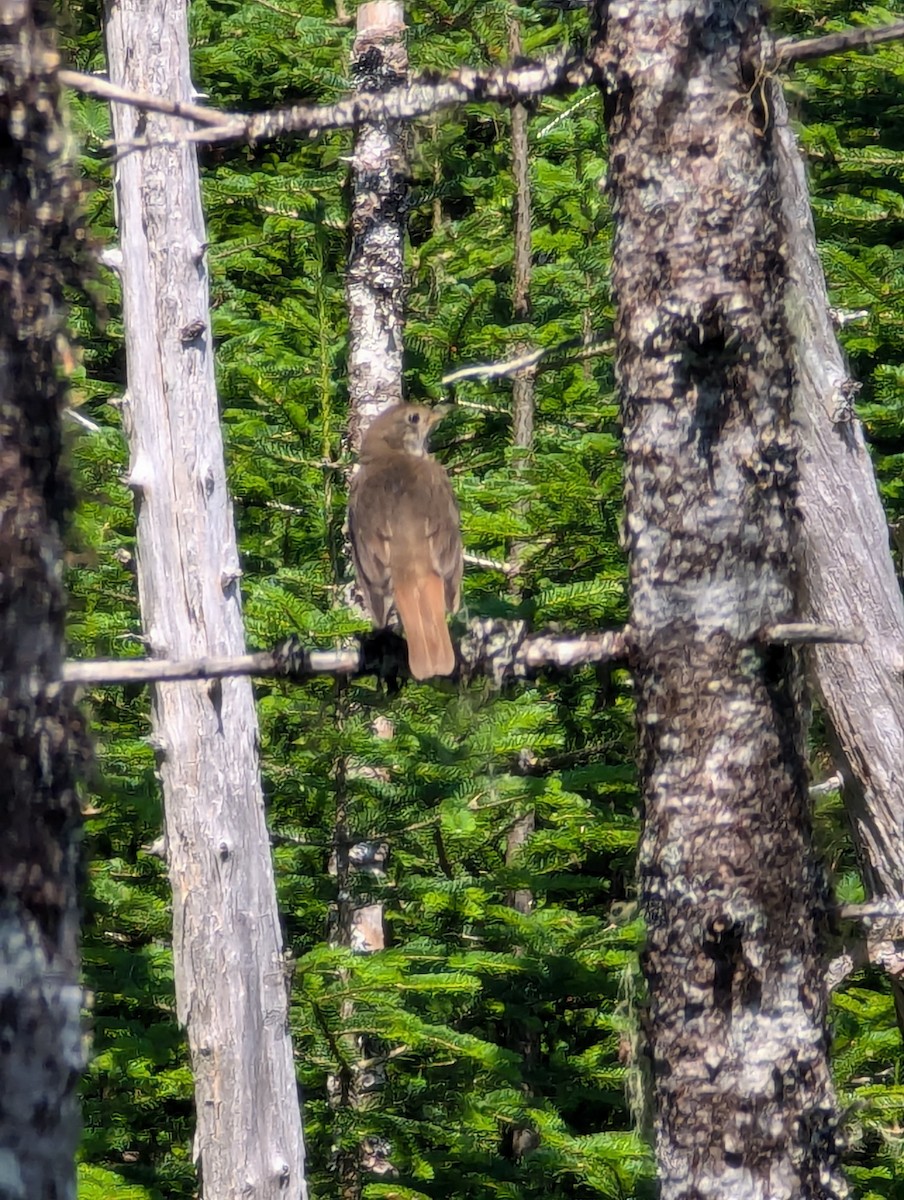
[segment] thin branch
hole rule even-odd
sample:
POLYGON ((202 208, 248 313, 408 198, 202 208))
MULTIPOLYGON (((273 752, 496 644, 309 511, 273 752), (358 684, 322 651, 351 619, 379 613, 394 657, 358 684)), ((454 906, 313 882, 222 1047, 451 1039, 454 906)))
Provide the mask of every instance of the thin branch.
MULTIPOLYGON (((589 336, 581 335, 561 341, 553 345, 526 352, 507 360, 458 368, 442 377, 440 382, 444 386, 450 386, 467 379, 489 380, 528 372, 549 355, 579 349, 580 353, 575 356, 575 361, 600 353, 614 353, 614 342, 609 338, 600 341, 595 334, 589 336)), ((554 366, 558 367, 563 364, 558 362, 554 366)))
POLYGON ((853 50, 863 50, 880 43, 904 38, 904 20, 886 26, 851 29, 807 40, 782 39, 776 43, 776 65, 783 67, 794 63, 808 61, 853 50))
POLYGON ((74 408, 68 406, 63 413, 64 417, 93 433, 97 433, 101 432, 101 427, 74 408))
POLYGON ((167 99, 163 97, 121 88, 98 76, 65 69, 61 69, 58 73, 60 83, 72 89, 94 97, 180 118, 207 126, 221 127, 227 114, 191 102, 167 99))
POLYGON ((468 553, 464 553, 463 558, 466 565, 494 571, 507 575, 511 573, 511 565, 503 561, 483 556, 468 553))

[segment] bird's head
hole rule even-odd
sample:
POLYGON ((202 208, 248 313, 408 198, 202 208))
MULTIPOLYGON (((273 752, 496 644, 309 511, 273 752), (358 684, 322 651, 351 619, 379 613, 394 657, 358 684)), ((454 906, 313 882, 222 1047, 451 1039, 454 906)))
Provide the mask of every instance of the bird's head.
POLYGON ((401 404, 393 407, 383 412, 372 422, 363 438, 360 457, 362 461, 388 451, 401 452, 420 457, 426 454, 428 438, 432 429, 450 410, 450 406, 444 405, 433 407, 411 404, 401 404))

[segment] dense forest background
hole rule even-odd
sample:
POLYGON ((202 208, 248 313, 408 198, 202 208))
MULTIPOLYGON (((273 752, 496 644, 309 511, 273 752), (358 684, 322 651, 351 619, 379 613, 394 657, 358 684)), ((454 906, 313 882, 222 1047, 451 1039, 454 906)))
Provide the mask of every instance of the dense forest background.
MULTIPOLYGON (((409 685, 391 701, 370 682, 258 685, 265 781, 283 920, 293 956, 292 1025, 304 1094, 312 1195, 334 1196, 341 1147, 385 1148, 397 1177, 372 1178, 369 1197, 638 1197, 652 1195, 652 1160, 644 1136, 639 1036, 644 1001, 636 957, 644 936, 632 902, 638 822, 630 684, 624 672, 590 668, 506 691, 409 685), (354 957, 328 944, 336 882, 329 869, 338 809, 351 813, 356 833, 391 846, 382 897, 392 944, 379 955, 354 957), (387 1085, 371 1108, 330 1108, 326 1078, 342 1070, 362 1029, 386 1057, 387 1085), (530 811, 537 826, 516 860, 506 862, 507 834, 530 811), (538 1148, 519 1159, 509 1133, 525 1125, 539 1131, 538 1148), (392 715, 392 739, 373 733, 374 715, 392 715), (519 888, 535 898, 527 914, 509 902, 519 888)), ((625 567, 619 547, 621 484, 619 425, 611 367, 605 140, 598 91, 538 103, 530 121, 533 271, 531 320, 516 322, 512 313, 513 195, 508 114, 477 105, 414 124, 410 135, 409 302, 405 368, 409 399, 456 402, 436 440, 461 502, 465 548, 484 562, 465 571, 466 613, 526 618, 535 627, 596 628, 626 619, 625 567), (526 469, 512 470, 511 381, 440 383, 449 369, 583 336, 599 342, 596 353, 555 352, 537 374, 535 443, 526 469), (517 580, 499 570, 520 546, 517 580)), ((364 627, 349 606, 343 531, 347 479, 344 286, 350 133, 202 153, 219 391, 242 555, 248 646, 268 648, 293 633, 323 647, 364 627)), ((89 799, 90 860, 84 955, 95 1050, 85 1087, 81 1195, 135 1200, 193 1196, 191 1080, 173 998, 167 875, 158 853, 161 813, 144 689, 102 687, 86 696, 98 757, 89 799)), ((855 402, 875 455, 895 546, 904 546, 904 52, 892 44, 794 69, 785 87, 810 168, 815 218, 833 303, 851 315, 840 335, 862 389, 855 402)), ((134 522, 117 401, 126 386, 116 277, 101 272, 95 308, 72 309, 82 357, 73 364, 74 408, 70 453, 80 501, 70 538, 71 656, 116 657, 142 653, 132 562, 134 522)), ((353 25, 321 0, 196 0, 191 10, 195 84, 218 108, 250 110, 343 96, 353 25)), ((857 1197, 896 1197, 904 1186, 904 1057, 888 982, 873 969, 850 976, 833 997, 835 1071, 848 1116, 849 1170, 857 1197)), ((520 20, 524 54, 535 55, 583 33, 587 12, 550 2, 517 8, 507 0, 439 0, 407 6, 412 70, 506 61, 510 20, 520 20)), ((100 245, 115 243, 106 104, 79 96, 71 101, 93 231, 100 245)), ((901 18, 904 9, 818 0, 774 6, 776 32, 802 36, 901 18)), ((837 793, 818 798, 818 833, 842 901, 863 896, 837 793)), ((70 4, 64 45, 72 67, 104 69, 101 5, 70 4)), ((812 776, 832 774, 816 716, 812 776)))

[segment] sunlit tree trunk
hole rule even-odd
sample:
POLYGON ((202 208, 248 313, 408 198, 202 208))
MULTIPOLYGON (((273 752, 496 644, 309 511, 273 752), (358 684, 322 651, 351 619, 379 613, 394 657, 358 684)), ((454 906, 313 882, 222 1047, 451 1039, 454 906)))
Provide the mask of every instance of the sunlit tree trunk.
MULTIPOLYGON (((153 691, 152 722, 164 799, 167 857, 173 893, 173 948, 178 1015, 187 1030, 196 1094, 196 1151, 204 1197, 300 1198, 306 1196, 301 1119, 288 1021, 288 988, 259 769, 259 733, 249 679, 231 678, 216 682, 160 683, 153 691)), ((183 125, 129 106, 113 105, 113 127, 120 151, 115 174, 128 380, 122 415, 130 446, 129 481, 137 511, 139 597, 148 655, 173 659, 244 652, 239 563, 225 468, 214 377, 204 228, 195 148, 177 141, 183 125), (146 137, 157 144, 138 153, 126 149, 146 137)), ((159 0, 111 0, 106 21, 110 80, 129 89, 191 99, 186 8, 159 0)))
POLYGON ((643 964, 650 992, 649 1041, 656 1109, 656 1143, 663 1200, 771 1200, 843 1196, 835 1139, 836 1107, 827 1061, 826 988, 820 929, 826 898, 811 843, 802 731, 802 684, 793 650, 768 638, 769 626, 794 620, 797 448, 791 417, 791 343, 784 316, 785 275, 771 118, 756 72, 763 14, 756 3, 640 0, 632 5, 606 6, 604 67, 612 95, 609 112, 618 382, 623 406, 626 464, 626 533, 631 585, 632 663, 637 691, 641 784, 646 812, 638 872, 648 938, 643 964))

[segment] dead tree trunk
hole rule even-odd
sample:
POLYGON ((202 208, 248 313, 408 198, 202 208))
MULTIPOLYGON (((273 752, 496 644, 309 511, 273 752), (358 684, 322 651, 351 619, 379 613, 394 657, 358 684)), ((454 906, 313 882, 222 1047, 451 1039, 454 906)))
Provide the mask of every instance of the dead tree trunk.
MULTIPOLYGON (((904 900, 904 773, 904 606, 889 547, 888 527, 867 446, 852 406, 853 385, 832 327, 824 278, 817 252, 805 172, 778 84, 772 87, 785 232, 789 250, 790 284, 789 318, 795 338, 795 417, 801 430, 800 503, 803 517, 801 593, 805 616, 842 628, 860 628, 863 644, 815 646, 809 654, 832 734, 833 746, 865 882, 872 897, 904 900)), ((899 1024, 904 1031, 904 941, 900 921, 874 922, 868 939, 870 959, 886 967, 894 981, 899 1024)))
POLYGON ((646 812, 640 855, 640 891, 649 935, 643 964, 651 995, 649 1038, 657 1112, 656 1137, 663 1200, 791 1200, 845 1196, 835 1143, 835 1103, 827 1059, 825 971, 820 942, 821 874, 812 854, 802 740, 801 683, 793 652, 760 636, 765 626, 793 620, 796 451, 791 415, 791 347, 783 312, 785 279, 770 111, 749 62, 758 62, 763 12, 748 1, 638 2, 605 8, 611 178, 615 222, 614 267, 618 377, 623 406, 626 460, 626 541, 629 554, 641 779, 646 812))
MULTIPOLYGON (((157 684, 151 713, 164 797, 167 849, 174 910, 173 946, 178 1014, 187 1031, 195 1082, 197 1118, 196 1146, 205 1197, 305 1197, 304 1154, 292 1049, 287 1024, 287 983, 258 762, 258 728, 249 680, 232 678, 213 683, 157 684)), ((244 646, 236 542, 225 471, 213 370, 204 229, 195 148, 178 143, 179 122, 113 104, 114 135, 121 149, 147 136, 155 148, 119 155, 115 181, 122 256, 123 307, 128 361, 128 390, 122 410, 131 450, 129 478, 138 514, 138 578, 143 627, 150 655, 161 658, 242 653, 244 646)), ((128 89, 191 99, 186 8, 159 0, 112 0, 108 11, 107 42, 111 81, 128 89)))
POLYGON ((20 3, 0 0, 0 295, 0 634, 0 1009, 3 1013, 0 1049, 0 1195, 11 1200, 42 1197, 74 1200, 78 1126, 76 1089, 84 1063, 78 952, 79 805, 74 786, 73 757, 78 716, 56 684, 62 669, 64 608, 60 530, 70 493, 60 467, 60 421, 65 394, 58 351, 65 334, 63 286, 78 255, 74 223, 76 188, 62 152, 66 137, 60 111, 53 6, 45 0, 20 3))

